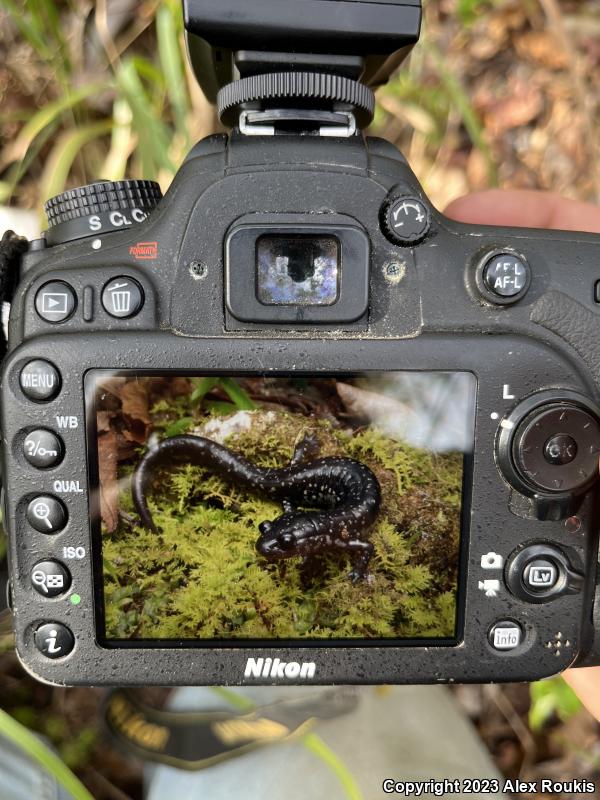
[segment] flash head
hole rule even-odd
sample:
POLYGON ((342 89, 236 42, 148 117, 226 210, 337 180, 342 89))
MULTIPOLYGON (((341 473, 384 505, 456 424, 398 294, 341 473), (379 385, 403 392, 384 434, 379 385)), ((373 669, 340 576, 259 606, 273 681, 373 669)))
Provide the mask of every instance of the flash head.
POLYGON ((386 82, 395 68, 401 64, 419 38, 422 14, 421 0, 295 0, 291 3, 275 0, 183 0, 184 14, 189 57, 195 74, 208 99, 218 103, 221 120, 233 125, 241 108, 267 108, 275 104, 304 105, 325 108, 345 106, 358 112, 359 125, 368 124, 373 113, 363 94, 386 82), (326 75, 338 79, 334 87, 325 88, 326 80, 319 79, 315 91, 309 76, 326 75), (264 75, 284 76, 264 81, 264 75), (232 83, 237 89, 222 94, 232 83), (249 78, 254 83, 237 85, 249 78))

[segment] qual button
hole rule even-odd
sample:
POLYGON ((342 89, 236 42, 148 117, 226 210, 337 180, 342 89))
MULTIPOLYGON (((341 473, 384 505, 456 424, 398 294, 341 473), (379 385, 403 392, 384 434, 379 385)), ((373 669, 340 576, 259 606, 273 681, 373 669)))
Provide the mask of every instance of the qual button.
POLYGON ((101 298, 104 309, 111 316, 117 318, 129 318, 135 316, 142 308, 144 301, 144 296, 143 291, 138 282, 130 278, 124 277, 119 277, 110 281, 103 289, 101 298))
POLYGON ((63 445, 61 440, 57 435, 50 431, 43 429, 38 429, 29 433, 25 439, 23 445, 23 451, 25 458, 30 464, 39 469, 48 469, 57 465, 62 461, 64 453, 63 445))
POLYGON ((50 535, 61 531, 66 525, 68 517, 67 511, 64 505, 55 497, 48 495, 40 495, 31 500, 27 508, 26 517, 30 525, 39 532, 50 535))
POLYGON ((21 389, 27 398, 35 402, 42 402, 54 399, 60 390, 60 375, 57 369, 50 363, 44 360, 39 359, 31 361, 20 371, 19 382, 21 389))

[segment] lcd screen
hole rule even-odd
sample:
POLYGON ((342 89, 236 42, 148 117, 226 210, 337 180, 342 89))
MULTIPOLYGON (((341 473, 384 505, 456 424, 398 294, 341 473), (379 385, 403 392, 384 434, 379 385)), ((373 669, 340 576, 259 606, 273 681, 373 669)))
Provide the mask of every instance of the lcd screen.
POLYGON ((424 640, 451 644, 458 634, 462 518, 468 490, 473 439, 476 380, 472 374, 459 372, 390 372, 329 376, 256 376, 122 373, 94 370, 86 378, 93 525, 96 548, 100 640, 113 645, 231 642, 328 640, 328 644, 362 640, 394 642, 424 640))

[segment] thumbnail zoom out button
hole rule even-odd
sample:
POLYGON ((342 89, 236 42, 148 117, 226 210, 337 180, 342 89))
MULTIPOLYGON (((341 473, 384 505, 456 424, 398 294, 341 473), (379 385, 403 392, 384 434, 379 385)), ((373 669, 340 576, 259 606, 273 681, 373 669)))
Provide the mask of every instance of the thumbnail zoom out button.
POLYGON ((496 622, 490 630, 488 634, 488 640, 491 646, 497 651, 504 652, 513 650, 520 646, 523 641, 524 636, 522 627, 516 622, 509 620, 496 622))
POLYGON ((64 450, 61 439, 51 431, 44 429, 39 429, 30 432, 26 437, 23 444, 23 451, 25 459, 33 466, 39 469, 47 469, 56 466, 63 460, 64 450))
POLYGON ((63 657, 69 654, 74 648, 75 640, 73 635, 69 628, 60 623, 54 622, 48 622, 40 625, 34 632, 34 643, 39 652, 48 658, 55 659, 63 657))
POLYGON ((71 582, 71 576, 67 568, 59 562, 54 560, 48 560, 36 563, 31 572, 31 583, 36 592, 47 598, 53 598, 65 593, 70 588, 71 582))
POLYGON ((35 402, 42 402, 50 400, 56 397, 60 389, 60 375, 57 369, 50 363, 44 360, 39 359, 31 361, 20 371, 19 382, 21 389, 27 398, 35 402))
POLYGON ((44 284, 38 291, 35 298, 35 307, 38 314, 44 321, 52 323, 60 323, 66 321, 74 312, 77 305, 77 298, 72 287, 65 283, 60 281, 54 281, 44 284))
POLYGON ((66 525, 68 517, 67 511, 63 503, 53 496, 47 495, 41 495, 34 498, 29 502, 26 513, 27 522, 37 531, 46 534, 53 534, 62 530, 66 525))

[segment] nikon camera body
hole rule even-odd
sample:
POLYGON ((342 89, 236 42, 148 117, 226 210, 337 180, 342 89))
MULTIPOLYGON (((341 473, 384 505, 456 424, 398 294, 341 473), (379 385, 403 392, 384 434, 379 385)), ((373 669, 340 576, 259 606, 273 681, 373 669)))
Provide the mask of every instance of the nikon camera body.
POLYGON ((448 220, 432 207, 403 156, 390 143, 360 134, 373 114, 373 90, 418 40, 421 12, 419 0, 306 0, 293 3, 189 2, 185 10, 191 60, 233 133, 208 137, 192 149, 164 198, 150 181, 103 182, 67 192, 47 203, 48 230, 24 255, 12 309, 2 387, 4 510, 10 545, 11 590, 18 656, 36 678, 58 684, 410 683, 535 680, 574 665, 600 663, 595 627, 600 429, 600 239, 592 234, 467 226, 448 220))

